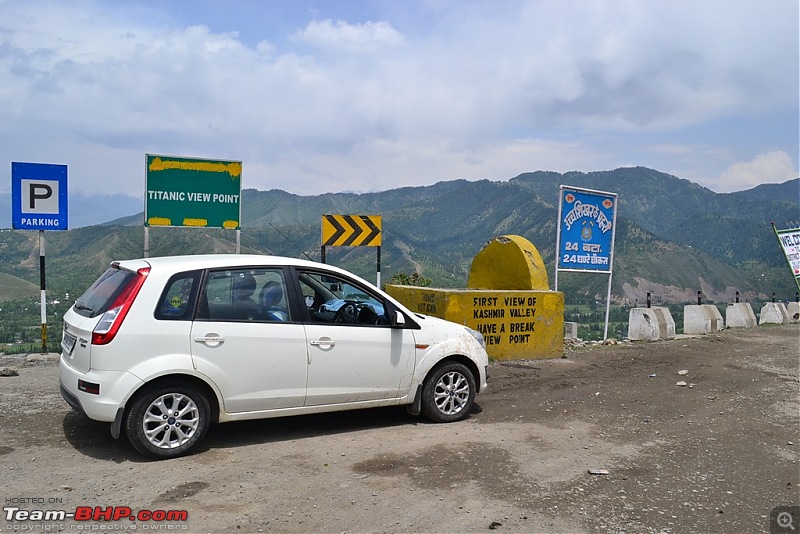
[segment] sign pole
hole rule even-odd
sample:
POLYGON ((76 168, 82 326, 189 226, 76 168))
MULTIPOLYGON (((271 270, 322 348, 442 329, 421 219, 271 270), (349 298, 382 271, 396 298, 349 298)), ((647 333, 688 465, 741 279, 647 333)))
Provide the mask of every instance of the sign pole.
POLYGON ((40 298, 41 320, 41 332, 42 354, 47 354, 47 323, 45 270, 45 245, 44 230, 39 230, 40 267, 40 298))
POLYGON ((16 230, 38 230, 40 261, 40 297, 42 354, 47 352, 47 316, 44 230, 68 230, 67 165, 35 163, 12 162, 11 166, 12 190, 12 228, 16 230))
POLYGON ((377 248, 377 283, 376 287, 380 288, 381 280, 381 248, 379 245, 377 248))
POLYGON ((605 316, 604 330, 603 341, 606 341, 608 338, 608 330, 610 310, 610 306, 612 283, 612 278, 613 274, 609 273, 607 294, 605 316))
MULTIPOLYGON (((614 252, 616 231, 614 230, 611 236, 611 246, 609 256, 609 273, 607 294, 604 333, 603 339, 605 342, 608 338, 608 331, 612 286, 613 268, 614 252)), ((616 222, 617 210, 613 209, 613 216, 612 229, 617 229, 616 228, 616 222)))

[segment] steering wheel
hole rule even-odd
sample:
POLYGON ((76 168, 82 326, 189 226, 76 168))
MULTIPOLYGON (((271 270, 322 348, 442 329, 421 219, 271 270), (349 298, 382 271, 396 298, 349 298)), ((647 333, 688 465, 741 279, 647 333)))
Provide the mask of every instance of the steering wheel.
POLYGON ((346 301, 336 312, 333 319, 333 323, 342 323, 355 324, 358 315, 358 311, 356 303, 351 301, 346 301))

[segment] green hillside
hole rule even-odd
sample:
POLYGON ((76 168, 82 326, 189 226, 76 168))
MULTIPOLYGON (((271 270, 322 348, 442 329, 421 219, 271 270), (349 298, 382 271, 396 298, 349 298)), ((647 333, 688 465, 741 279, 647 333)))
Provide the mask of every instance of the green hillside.
MULTIPOLYGON (((359 194, 347 193, 301 196, 279 190, 261 191, 247 189, 242 192, 242 251, 319 259, 322 214, 381 214, 383 221, 381 260, 383 282, 395 274, 419 272, 437 287, 464 287, 473 256, 493 237, 507 233, 525 236, 539 248, 553 281, 553 256, 555 247, 558 188, 561 184, 619 193, 618 225, 613 290, 614 299, 621 303, 641 302, 648 290, 664 302, 689 303, 701 289, 709 300, 730 301, 737 290, 749 300, 765 299, 773 292, 792 299, 796 289, 769 222, 787 227, 800 216, 800 180, 756 188, 748 192, 720 195, 689 181, 646 168, 629 168, 597 173, 526 173, 504 182, 451 180, 424 187, 405 187, 382 192, 359 194)), ((142 257, 144 237, 140 213, 112 224, 47 233, 48 288, 78 295, 114 259, 142 257)), ((234 251, 235 235, 233 231, 213 229, 150 228, 150 256, 234 251)), ((34 283, 38 280, 38 252, 35 232, 0 231, 0 271, 34 283)), ((558 285, 570 302, 605 300, 606 276, 561 274, 558 285)), ((374 248, 328 247, 327 261, 349 269, 374 282, 377 254, 374 248)))
POLYGON ((11 275, 0 272, 0 302, 25 299, 38 297, 40 293, 40 286, 38 285, 11 275))

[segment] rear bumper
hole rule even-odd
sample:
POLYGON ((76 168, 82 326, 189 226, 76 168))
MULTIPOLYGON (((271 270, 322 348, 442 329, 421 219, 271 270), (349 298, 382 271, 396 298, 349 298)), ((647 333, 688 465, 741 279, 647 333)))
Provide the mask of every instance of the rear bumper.
POLYGON ((74 395, 60 382, 60 392, 63 398, 72 408, 81 413, 86 414, 82 407, 78 398, 74 395))
POLYGON ((111 371, 91 370, 85 373, 76 370, 63 361, 63 356, 60 365, 60 389, 62 397, 71 407, 84 414, 91 419, 102 422, 113 422, 119 409, 124 407, 127 400, 142 384, 141 380, 128 372, 120 371, 111 371), (99 385, 99 394, 89 393, 78 389, 79 380, 99 385))

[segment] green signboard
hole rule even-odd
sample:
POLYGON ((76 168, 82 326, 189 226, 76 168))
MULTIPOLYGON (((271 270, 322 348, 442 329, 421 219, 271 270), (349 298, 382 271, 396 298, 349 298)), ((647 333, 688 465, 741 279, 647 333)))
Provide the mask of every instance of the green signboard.
POLYGON ((145 226, 200 227, 239 229, 241 216, 241 177, 242 165, 240 161, 223 161, 185 158, 146 154, 145 226))

